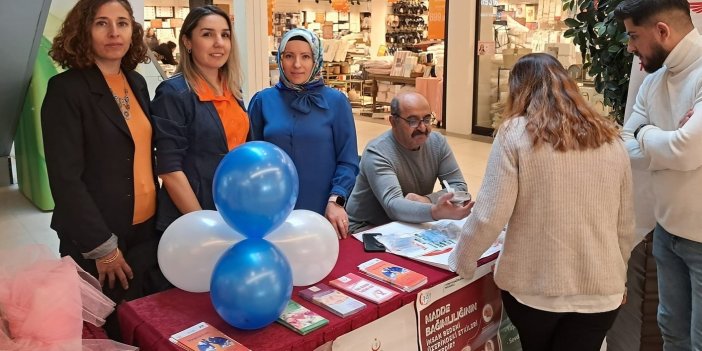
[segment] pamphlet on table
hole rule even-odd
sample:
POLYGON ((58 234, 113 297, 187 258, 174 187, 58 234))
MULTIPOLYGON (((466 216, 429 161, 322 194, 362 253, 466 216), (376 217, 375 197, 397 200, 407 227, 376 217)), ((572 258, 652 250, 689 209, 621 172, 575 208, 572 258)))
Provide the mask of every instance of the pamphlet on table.
POLYGON ((359 265, 358 267, 360 271, 373 278, 389 284, 403 291, 408 292, 413 291, 427 283, 427 277, 414 271, 392 263, 376 258, 375 258, 359 265))
POLYGON ((345 275, 329 282, 333 286, 370 301, 379 304, 391 299, 398 294, 398 293, 361 277, 353 273, 349 273, 345 275))
POLYGON ((328 324, 329 321, 318 314, 312 311, 292 300, 290 300, 283 312, 277 320, 281 324, 297 332, 302 335, 304 335, 323 326, 328 324))
POLYGON ((184 350, 195 351, 206 350, 217 351, 221 350, 232 351, 250 351, 250 349, 237 342, 209 324, 204 322, 201 322, 182 331, 172 335, 169 340, 184 350))
MULTIPOLYGON (((382 233, 376 239, 386 246, 388 252, 415 260, 450 271, 448 259, 456 245, 465 220, 444 220, 419 224, 412 224, 400 222, 394 222, 371 229, 366 232, 382 233)), ((484 252, 481 258, 488 257, 499 252, 502 248, 505 233, 503 231, 493 245, 484 252)), ((362 240, 362 232, 354 234, 357 239, 362 240)))
POLYGON ((319 283, 301 291, 298 293, 302 298, 328 310, 329 311, 343 318, 355 313, 365 308, 366 304, 343 293, 322 283, 319 283))

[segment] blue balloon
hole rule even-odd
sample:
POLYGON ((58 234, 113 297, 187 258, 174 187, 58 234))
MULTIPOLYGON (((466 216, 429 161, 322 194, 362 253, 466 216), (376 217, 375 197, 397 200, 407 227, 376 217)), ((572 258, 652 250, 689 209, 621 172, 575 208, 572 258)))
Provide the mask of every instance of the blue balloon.
POLYGON ((247 238, 261 238, 283 223, 295 206, 299 189, 298 175, 292 160, 282 149, 270 143, 261 141, 252 141, 239 146, 227 154, 220 163, 215 173, 213 181, 213 191, 215 205, 223 218, 230 226, 247 238))
POLYGON ((282 252, 269 242, 263 239, 246 239, 236 244, 226 251, 216 264, 212 276, 210 290, 211 300, 216 311, 226 322, 237 328, 249 330, 263 328, 276 320, 287 305, 292 293, 292 272, 289 264, 282 252))

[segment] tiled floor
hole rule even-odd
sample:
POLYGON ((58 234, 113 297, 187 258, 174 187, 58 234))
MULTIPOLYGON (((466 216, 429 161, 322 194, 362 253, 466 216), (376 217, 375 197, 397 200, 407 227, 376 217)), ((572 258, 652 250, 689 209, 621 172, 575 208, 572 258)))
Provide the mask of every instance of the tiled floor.
MULTIPOLYGON (((51 212, 42 212, 35 207, 21 194, 17 185, 0 187, 0 248, 5 249, 35 243, 42 243, 46 245, 58 254, 58 239, 55 232, 49 228, 51 212)), ((490 144, 449 136, 448 140, 454 151, 468 184, 470 190, 474 195, 479 188, 490 148, 490 144)), ((361 153, 366 144, 372 139, 389 129, 389 125, 386 121, 365 119, 356 120, 359 153, 361 153)))

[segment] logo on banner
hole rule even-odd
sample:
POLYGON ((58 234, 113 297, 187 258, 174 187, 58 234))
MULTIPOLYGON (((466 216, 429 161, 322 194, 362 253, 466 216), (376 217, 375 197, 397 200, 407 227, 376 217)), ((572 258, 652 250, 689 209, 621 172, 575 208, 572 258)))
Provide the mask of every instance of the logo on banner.
POLYGON ((419 297, 419 301, 420 305, 424 306, 428 305, 431 301, 431 295, 430 291, 427 290, 422 292, 419 297))
POLYGON ((690 7, 691 11, 700 14, 702 14, 702 2, 690 2, 690 7))
POLYGON ((376 338, 374 338, 374 339, 371 346, 371 351, 381 351, 381 347, 382 345, 380 341, 376 338))

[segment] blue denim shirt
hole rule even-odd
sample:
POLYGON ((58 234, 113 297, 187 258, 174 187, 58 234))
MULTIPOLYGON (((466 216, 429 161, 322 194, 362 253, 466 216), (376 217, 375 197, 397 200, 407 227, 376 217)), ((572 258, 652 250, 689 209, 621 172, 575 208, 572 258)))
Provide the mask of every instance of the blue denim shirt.
MULTIPOLYGON (((158 175, 179 171, 184 172, 202 209, 215 210, 212 190, 213 178, 216 169, 223 157, 229 152, 225 132, 219 116, 211 101, 200 101, 197 95, 190 87, 182 75, 178 74, 160 84, 151 105, 156 147, 156 171, 158 175)), ((164 186, 158 194, 157 230, 163 230, 175 220, 182 215, 169 196, 164 186)), ((240 106, 244 109, 243 103, 239 101, 240 106)))

